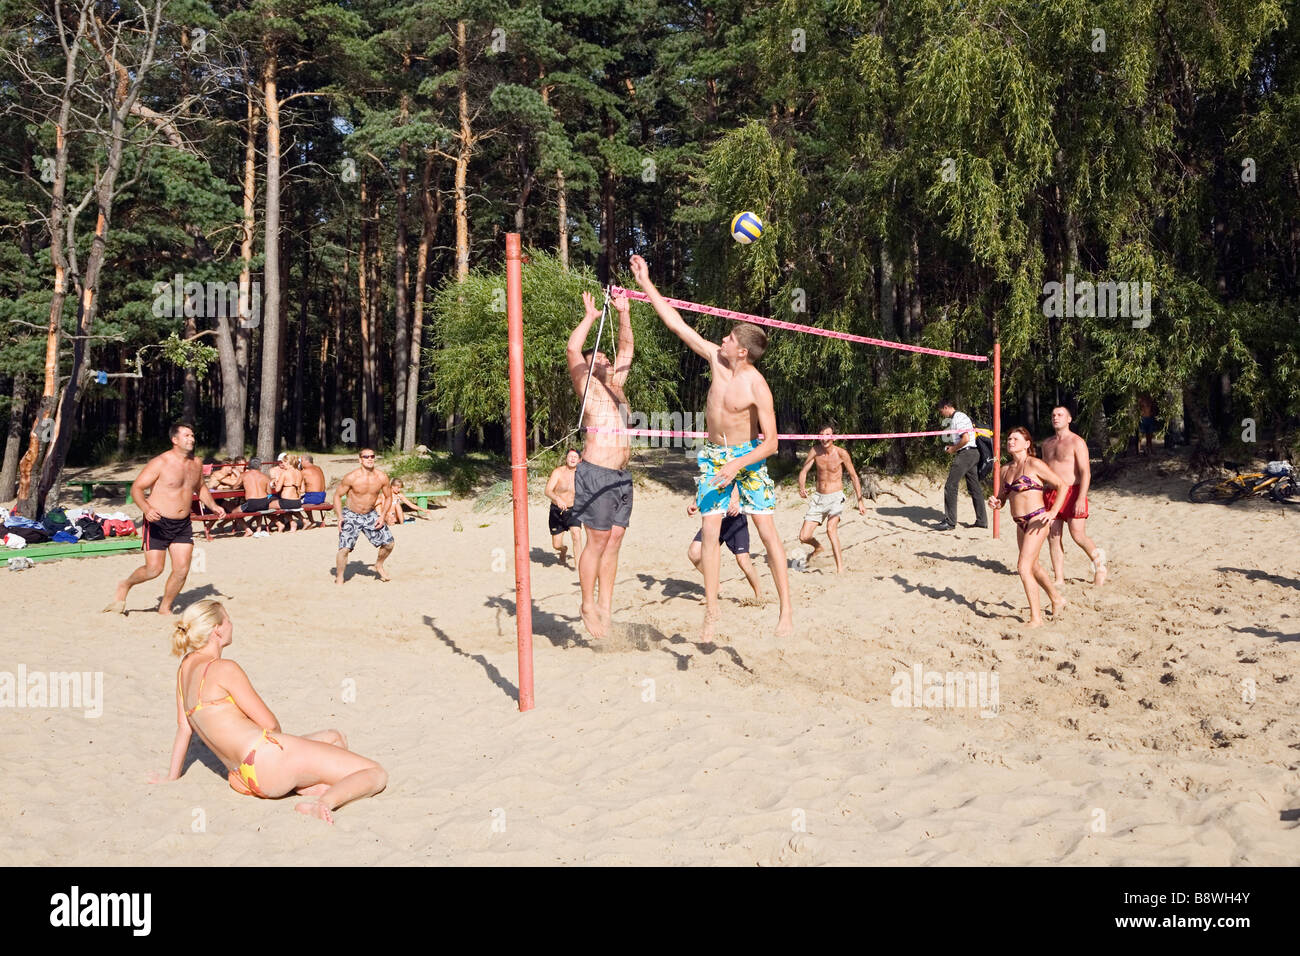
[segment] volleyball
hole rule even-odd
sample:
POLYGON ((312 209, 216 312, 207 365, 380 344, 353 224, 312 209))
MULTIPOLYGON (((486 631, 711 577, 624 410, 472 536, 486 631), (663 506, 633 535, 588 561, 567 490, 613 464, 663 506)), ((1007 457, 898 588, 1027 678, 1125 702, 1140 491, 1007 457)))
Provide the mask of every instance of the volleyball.
POLYGON ((763 223, 756 214, 746 211, 737 214, 731 221, 731 235, 738 242, 742 244, 748 244, 761 237, 763 230, 763 223))

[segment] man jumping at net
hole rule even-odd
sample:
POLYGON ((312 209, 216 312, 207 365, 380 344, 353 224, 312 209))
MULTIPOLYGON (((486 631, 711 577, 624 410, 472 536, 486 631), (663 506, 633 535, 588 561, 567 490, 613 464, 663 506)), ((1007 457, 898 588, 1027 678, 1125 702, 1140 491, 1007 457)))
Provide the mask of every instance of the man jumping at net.
POLYGON ((586 443, 574 475, 572 517, 586 530, 586 544, 577 560, 581 592, 580 614, 587 631, 595 639, 606 635, 612 615, 612 596, 620 547, 629 524, 633 501, 632 477, 626 469, 630 456, 630 442, 626 430, 628 409, 624 388, 632 364, 634 344, 628 299, 620 295, 611 301, 620 318, 616 365, 598 348, 582 350, 591 326, 602 315, 590 293, 583 293, 585 316, 570 335, 566 351, 572 384, 580 400, 584 400, 582 425, 586 430, 586 443))
POLYGON ((712 377, 706 408, 709 439, 698 454, 697 502, 702 520, 702 569, 705 579, 706 607, 701 639, 712 640, 719 616, 720 530, 734 486, 738 487, 743 512, 751 517, 763 543, 779 597, 779 618, 775 636, 786 637, 793 633, 785 550, 774 522, 775 488, 764 462, 779 449, 772 392, 756 366, 766 347, 766 333, 756 325, 738 322, 720 345, 710 343, 685 322, 678 311, 668 304, 649 279, 647 264, 641 256, 631 256, 631 272, 662 320, 690 349, 709 361, 712 377))

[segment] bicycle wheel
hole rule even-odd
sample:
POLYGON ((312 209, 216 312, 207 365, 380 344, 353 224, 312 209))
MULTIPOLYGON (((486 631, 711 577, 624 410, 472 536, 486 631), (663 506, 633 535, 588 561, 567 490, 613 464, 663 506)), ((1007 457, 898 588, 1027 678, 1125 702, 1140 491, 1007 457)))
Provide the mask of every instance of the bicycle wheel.
POLYGON ((1210 478, 1197 483, 1189 490, 1188 497, 1194 503, 1218 502, 1227 504, 1236 500, 1244 494, 1246 489, 1232 479, 1216 478, 1210 478))
POLYGON ((1285 477, 1273 485, 1270 491, 1271 497, 1277 502, 1294 506, 1300 506, 1300 484, 1294 474, 1285 477))

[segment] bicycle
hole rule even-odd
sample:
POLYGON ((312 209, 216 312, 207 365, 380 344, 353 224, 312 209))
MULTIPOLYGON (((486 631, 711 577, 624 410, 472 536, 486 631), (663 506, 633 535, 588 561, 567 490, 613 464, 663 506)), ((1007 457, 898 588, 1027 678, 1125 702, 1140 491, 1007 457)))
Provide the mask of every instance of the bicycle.
POLYGON ((1230 504, 1242 498, 1267 494, 1279 503, 1300 505, 1300 489, 1295 472, 1289 462, 1270 462, 1266 471, 1242 472, 1239 464, 1225 461, 1224 465, 1238 472, 1230 478, 1218 477, 1206 479, 1193 485, 1188 494, 1189 500, 1195 503, 1217 502, 1230 504))
POLYGON ((1275 501, 1287 505, 1300 506, 1300 478, 1293 469, 1284 476, 1270 488, 1270 494, 1275 501))

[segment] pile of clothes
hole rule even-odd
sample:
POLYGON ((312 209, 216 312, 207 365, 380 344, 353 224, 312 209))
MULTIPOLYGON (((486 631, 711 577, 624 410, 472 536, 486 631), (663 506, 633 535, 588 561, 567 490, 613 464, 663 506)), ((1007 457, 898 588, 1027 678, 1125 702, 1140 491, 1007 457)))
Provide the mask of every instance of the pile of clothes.
POLYGON ((70 544, 85 541, 103 540, 107 537, 136 535, 136 525, 123 511, 99 516, 89 509, 77 509, 69 511, 57 508, 49 510, 39 522, 0 508, 0 525, 3 529, 3 545, 11 549, 19 549, 31 544, 53 542, 70 544))

